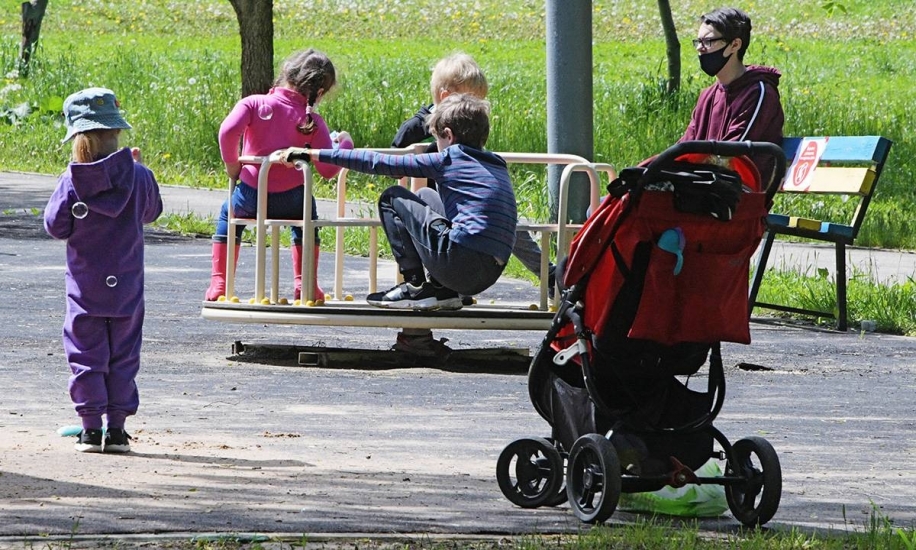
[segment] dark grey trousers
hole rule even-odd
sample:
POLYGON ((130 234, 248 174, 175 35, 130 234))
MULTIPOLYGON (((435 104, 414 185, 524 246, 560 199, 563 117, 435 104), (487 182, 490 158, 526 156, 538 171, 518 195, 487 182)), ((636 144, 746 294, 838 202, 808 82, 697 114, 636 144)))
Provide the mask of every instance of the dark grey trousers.
POLYGON ((440 197, 436 189, 422 188, 415 194, 402 186, 392 186, 383 192, 379 199, 379 212, 384 230, 391 246, 392 252, 401 272, 422 268, 426 269, 433 278, 444 286, 464 295, 476 295, 493 285, 503 272, 505 265, 500 265, 494 256, 464 247, 450 240, 451 222, 447 217, 440 197))

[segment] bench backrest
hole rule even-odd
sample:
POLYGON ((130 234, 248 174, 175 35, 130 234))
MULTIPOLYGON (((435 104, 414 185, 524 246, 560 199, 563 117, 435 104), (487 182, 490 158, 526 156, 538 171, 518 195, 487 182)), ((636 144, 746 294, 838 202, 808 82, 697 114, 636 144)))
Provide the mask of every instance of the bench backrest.
MULTIPOLYGON (((827 240, 842 238, 851 241, 855 239, 864 220, 867 209, 876 187, 892 144, 891 140, 878 136, 831 136, 827 140, 823 153, 811 177, 809 186, 800 191, 784 185, 780 192, 858 196, 859 201, 849 222, 844 224, 818 220, 812 220, 776 213, 770 215, 770 225, 789 233, 802 232, 813 238, 820 234, 827 240)), ((784 138, 783 147, 790 165, 795 158, 804 138, 798 137, 784 138)))

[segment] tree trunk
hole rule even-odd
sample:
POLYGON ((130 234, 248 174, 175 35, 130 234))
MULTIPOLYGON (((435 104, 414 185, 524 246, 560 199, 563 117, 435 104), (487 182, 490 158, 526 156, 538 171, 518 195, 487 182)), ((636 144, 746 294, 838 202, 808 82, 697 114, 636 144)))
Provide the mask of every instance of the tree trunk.
POLYGON ((668 72, 668 79, 666 85, 666 91, 670 93, 676 92, 679 88, 681 76, 680 45, 672 14, 669 0, 658 0, 660 15, 665 38, 668 72))
POLYGON ((239 24, 241 41, 241 97, 253 94, 266 93, 272 85, 274 79, 273 56, 273 39, 274 33, 272 16, 273 0, 229 0, 236 13, 239 24))
POLYGON ((39 38, 41 24, 47 7, 48 0, 30 0, 21 3, 22 29, 21 44, 19 56, 19 74, 22 76, 28 76, 30 61, 36 44, 39 38))

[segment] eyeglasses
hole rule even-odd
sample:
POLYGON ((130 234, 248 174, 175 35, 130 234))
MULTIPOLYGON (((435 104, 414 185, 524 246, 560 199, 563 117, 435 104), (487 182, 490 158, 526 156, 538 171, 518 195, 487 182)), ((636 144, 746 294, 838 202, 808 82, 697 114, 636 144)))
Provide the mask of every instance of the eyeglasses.
POLYGON ((699 39, 693 39, 692 42, 694 48, 699 48, 701 45, 704 49, 708 49, 715 43, 721 41, 727 41, 726 37, 711 37, 699 39))

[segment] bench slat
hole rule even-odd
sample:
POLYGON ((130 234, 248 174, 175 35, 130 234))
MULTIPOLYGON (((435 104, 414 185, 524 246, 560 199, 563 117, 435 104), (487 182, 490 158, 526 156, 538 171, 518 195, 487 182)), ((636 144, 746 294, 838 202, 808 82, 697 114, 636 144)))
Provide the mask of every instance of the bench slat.
POLYGON ((767 226, 769 230, 778 234, 790 235, 829 242, 841 241, 852 245, 855 235, 855 230, 853 226, 796 217, 789 217, 777 214, 769 214, 767 218, 767 226))
MULTIPOLYGON (((830 136, 821 159, 821 163, 840 162, 860 162, 883 163, 891 144, 889 140, 880 136, 830 136)), ((791 162, 795 157, 799 146, 803 138, 799 137, 789 137, 784 139, 783 146, 787 159, 791 162)))
POLYGON ((869 195, 876 178, 876 171, 871 168, 857 168, 820 166, 814 170, 810 186, 804 190, 789 189, 783 188, 781 192, 792 193, 819 193, 830 194, 869 195))

